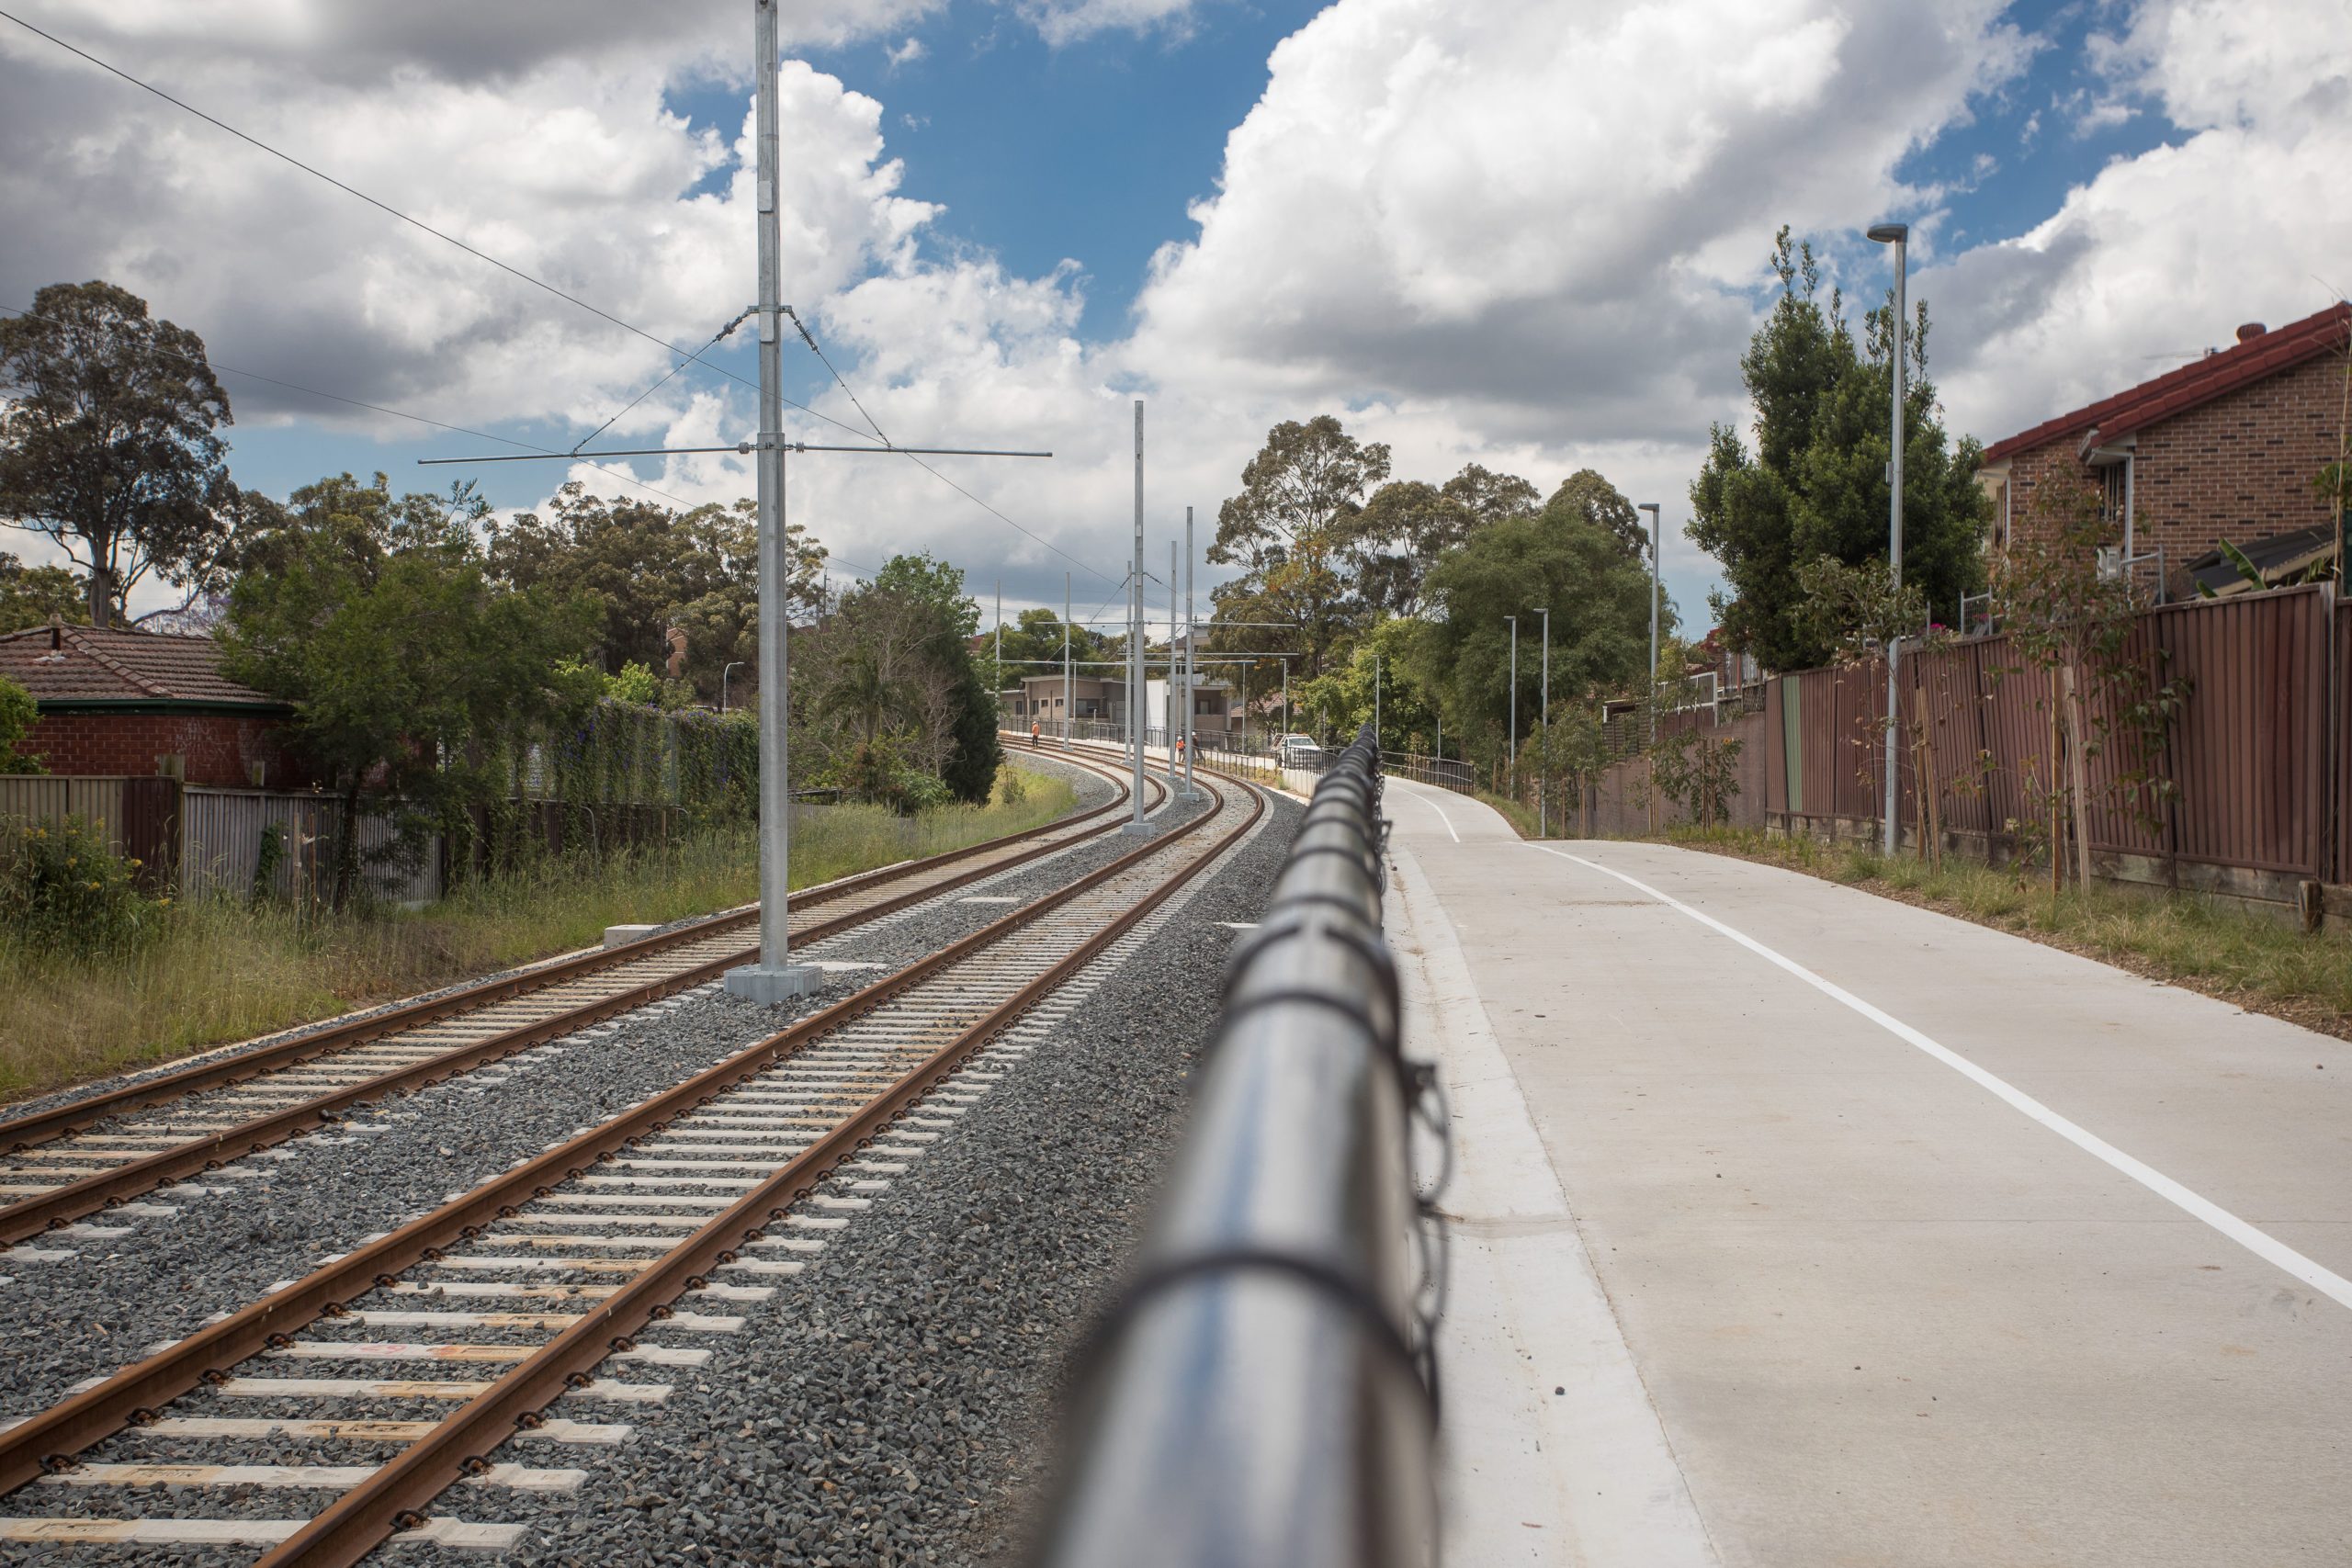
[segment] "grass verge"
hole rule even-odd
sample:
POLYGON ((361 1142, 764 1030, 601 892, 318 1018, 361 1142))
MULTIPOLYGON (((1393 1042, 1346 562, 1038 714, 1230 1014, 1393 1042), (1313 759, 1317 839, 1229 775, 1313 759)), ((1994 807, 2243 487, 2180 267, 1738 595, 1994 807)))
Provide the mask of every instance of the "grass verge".
MULTIPOLYGON (((0 1102, 323 1018, 595 943, 607 924, 664 922, 738 906, 757 897, 757 843, 750 825, 731 825, 594 861, 571 855, 463 886, 424 909, 331 913, 218 898, 168 908, 154 936, 131 951, 101 959, 0 942, 0 1102)), ((793 821, 792 884, 797 887, 1041 826, 1073 810, 1077 794, 1068 780, 1010 768, 987 807, 954 806, 908 819, 880 807, 852 805, 802 808, 793 821)))
POLYGON ((1951 855, 1939 869, 1908 853, 1890 857, 1866 846, 1769 836, 1753 829, 1681 828, 1659 835, 1664 841, 1783 866, 2038 941, 2341 1038, 2352 1039, 2352 938, 2339 931, 2309 932, 2208 897, 2097 886, 2057 892, 2006 871, 1951 855))

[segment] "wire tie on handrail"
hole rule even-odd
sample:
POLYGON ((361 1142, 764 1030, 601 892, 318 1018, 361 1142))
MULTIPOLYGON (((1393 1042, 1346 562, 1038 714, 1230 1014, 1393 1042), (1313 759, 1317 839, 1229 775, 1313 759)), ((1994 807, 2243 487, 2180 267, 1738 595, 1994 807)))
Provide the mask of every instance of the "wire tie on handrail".
POLYGON ((1254 1271, 1285 1276, 1348 1312, 1386 1356, 1403 1369, 1421 1396, 1426 1416, 1434 1427, 1439 1415, 1434 1357, 1416 1352, 1383 1306, 1356 1281, 1328 1263, 1304 1255, 1260 1248, 1231 1248, 1199 1254, 1156 1266, 1130 1282, 1089 1332, 1073 1360, 1072 1388, 1083 1388, 1094 1380, 1115 1338, 1144 1306, 1170 1291, 1233 1272, 1254 1271))

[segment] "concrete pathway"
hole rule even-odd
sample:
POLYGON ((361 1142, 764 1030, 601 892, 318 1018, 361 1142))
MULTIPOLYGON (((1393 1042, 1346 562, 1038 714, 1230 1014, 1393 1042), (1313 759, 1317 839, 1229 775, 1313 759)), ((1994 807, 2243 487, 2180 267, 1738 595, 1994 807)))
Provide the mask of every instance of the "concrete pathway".
POLYGON ((2340 1042, 2015 938, 1794 874, 1660 846, 1617 842, 1521 843, 1495 813, 1460 795, 1391 780, 1392 914, 1417 1052, 1441 1056, 1453 1096, 1461 1176, 1447 1206, 1460 1216, 1448 1354, 1450 1563, 1876 1565, 2344 1565, 2352 1559, 2352 1055, 2340 1042))

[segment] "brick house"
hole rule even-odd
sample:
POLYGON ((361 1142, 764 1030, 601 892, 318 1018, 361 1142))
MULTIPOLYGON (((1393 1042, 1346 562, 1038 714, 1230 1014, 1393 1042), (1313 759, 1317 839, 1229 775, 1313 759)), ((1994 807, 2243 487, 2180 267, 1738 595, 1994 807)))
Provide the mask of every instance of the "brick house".
POLYGON ((2192 592, 2192 569, 2216 556, 2223 540, 2257 555, 2309 561, 2309 551, 2290 548, 2290 536, 2333 526, 2330 508, 2312 489, 2319 469, 2337 456, 2346 405, 2346 359, 2352 346, 2352 306, 2341 303, 2274 332, 2256 322, 2240 327, 2234 344, 2138 386, 1992 444, 1977 477, 1994 501, 1993 547, 1997 549, 2026 536, 2035 489, 2058 475, 2075 475, 2098 486, 2120 558, 2163 599, 2192 592))
POLYGON ((300 790, 319 781, 280 742, 279 730, 291 707, 220 675, 219 645, 208 637, 181 637, 52 625, 0 637, 0 675, 27 689, 36 700, 38 718, 20 747, 56 774, 124 776, 174 774, 187 784, 300 790))

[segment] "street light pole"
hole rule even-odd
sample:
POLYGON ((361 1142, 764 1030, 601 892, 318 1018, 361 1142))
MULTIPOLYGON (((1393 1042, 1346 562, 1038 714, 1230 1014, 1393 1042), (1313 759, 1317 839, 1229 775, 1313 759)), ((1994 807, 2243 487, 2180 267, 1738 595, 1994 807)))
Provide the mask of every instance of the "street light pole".
POLYGON ((778 0, 754 0, 756 66, 756 217, 758 267, 759 432, 755 457, 759 558, 760 886, 760 954, 757 963, 729 970, 725 976, 726 992, 768 1005, 808 995, 821 985, 822 971, 788 962, 789 805, 786 598, 789 588, 782 420, 779 172, 778 0))
MULTIPOLYGON (((1907 280, 1907 224, 1889 223, 1871 227, 1866 235, 1872 242, 1893 244, 1894 271, 1891 431, 1890 487, 1890 587, 1898 597, 1902 581, 1904 455, 1905 430, 1905 327, 1907 280)), ((1896 742, 1899 639, 1890 626, 1885 646, 1887 674, 1883 811, 1883 853, 1894 855, 1897 840, 1898 754, 1896 742)))
POLYGON ((1645 705, 1648 716, 1648 740, 1654 745, 1656 739, 1656 711, 1659 645, 1659 598, 1661 541, 1659 503, 1641 503, 1636 509, 1650 513, 1650 536, 1652 561, 1649 648, 1649 701, 1645 705))
POLYGON ((1379 750, 1382 734, 1381 720, 1381 655, 1375 650, 1374 659, 1374 728, 1375 749, 1379 750))
POLYGON ((726 661, 722 668, 721 699, 719 711, 723 716, 727 711, 729 678, 733 668, 741 667, 744 661, 741 660, 726 661))
POLYGON ((1145 571, 1143 555, 1144 522, 1144 400, 1134 400, 1135 472, 1134 488, 1133 570, 1130 592, 1128 711, 1130 737, 1133 748, 1133 816, 1122 830, 1129 835, 1146 836, 1150 830, 1144 818, 1145 777, 1144 728, 1145 705, 1142 623, 1145 571))
POLYGON ((1548 786, 1550 761, 1548 744, 1548 607, 1539 607, 1537 613, 1543 617, 1541 695, 1539 711, 1540 762, 1539 767, 1539 838, 1548 837, 1548 786))
POLYGON ((1062 748, 1066 751, 1070 749, 1071 724, 1074 718, 1074 698, 1072 679, 1071 634, 1071 574, 1066 571, 1065 615, 1063 618, 1064 633, 1064 661, 1065 687, 1062 709, 1061 737, 1062 748))
POLYGON ((1509 711, 1509 757, 1506 787, 1515 801, 1517 756, 1516 726, 1516 615, 1506 615, 1510 629, 1510 671, 1507 705, 1509 711))

